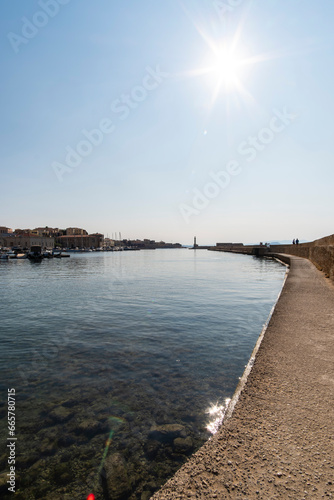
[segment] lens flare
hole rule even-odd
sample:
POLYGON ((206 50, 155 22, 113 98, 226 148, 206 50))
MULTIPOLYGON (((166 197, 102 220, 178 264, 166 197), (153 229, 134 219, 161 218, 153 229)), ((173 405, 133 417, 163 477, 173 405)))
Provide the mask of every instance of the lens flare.
POLYGON ((92 493, 88 495, 87 500, 95 500, 95 498, 94 493, 93 495, 92 493))

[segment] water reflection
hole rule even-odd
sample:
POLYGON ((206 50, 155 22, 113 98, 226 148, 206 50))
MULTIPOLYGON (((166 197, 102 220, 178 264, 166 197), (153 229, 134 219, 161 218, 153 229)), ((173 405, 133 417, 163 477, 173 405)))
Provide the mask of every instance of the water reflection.
POLYGON ((225 398, 224 403, 222 404, 213 404, 204 412, 210 416, 209 421, 206 428, 211 434, 215 434, 218 430, 222 423, 229 404, 232 398, 225 398))

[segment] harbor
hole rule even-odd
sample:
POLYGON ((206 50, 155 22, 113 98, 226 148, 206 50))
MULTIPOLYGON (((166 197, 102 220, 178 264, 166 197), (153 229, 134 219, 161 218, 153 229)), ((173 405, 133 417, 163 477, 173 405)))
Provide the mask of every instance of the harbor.
MULTIPOLYGON (((20 406, 17 422, 17 432, 22 444, 17 455, 17 499, 43 498, 83 499, 93 492, 97 500, 109 498, 150 498, 210 436, 218 415, 211 413, 217 403, 221 410, 233 394, 258 336, 283 284, 285 268, 273 260, 249 258, 243 256, 210 252, 193 252, 183 249, 158 249, 154 251, 124 252, 71 252, 71 258, 43 260, 41 265, 10 261, 1 266, 1 285, 4 291, 1 303, 2 327, 2 358, 0 379, 6 392, 8 379, 16 390, 20 406), (122 474, 122 481, 116 474, 118 467, 122 474)), ((0 494, 6 499, 7 457, 0 455, 0 494)), ((0 437, 6 437, 6 419, 0 419, 0 437)))
POLYGON ((163 241, 157 241, 149 239, 122 239, 121 233, 110 238, 100 233, 89 234, 85 229, 81 228, 70 227, 65 229, 53 228, 48 226, 31 229, 12 229, 5 226, 0 226, 0 261, 28 259, 35 262, 40 261, 46 258, 59 258, 70 257, 70 254, 76 253, 132 251, 161 249, 182 248, 181 243, 170 243, 163 241))

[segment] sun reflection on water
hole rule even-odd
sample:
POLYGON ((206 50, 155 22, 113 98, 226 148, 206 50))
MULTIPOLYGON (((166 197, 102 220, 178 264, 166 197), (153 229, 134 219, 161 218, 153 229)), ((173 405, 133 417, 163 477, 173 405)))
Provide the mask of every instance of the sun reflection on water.
POLYGON ((206 412, 209 416, 209 422, 206 427, 208 431, 214 434, 217 432, 223 421, 226 411, 231 400, 230 398, 226 398, 223 404, 219 405, 218 403, 214 404, 211 405, 206 411, 206 412))

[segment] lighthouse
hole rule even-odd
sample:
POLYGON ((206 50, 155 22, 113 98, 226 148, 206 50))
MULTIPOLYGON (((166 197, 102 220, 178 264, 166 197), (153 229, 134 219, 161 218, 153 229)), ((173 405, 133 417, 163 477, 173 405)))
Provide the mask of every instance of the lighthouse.
POLYGON ((193 247, 194 249, 197 248, 198 244, 197 246, 196 239, 196 235, 194 238, 194 246, 193 247))

